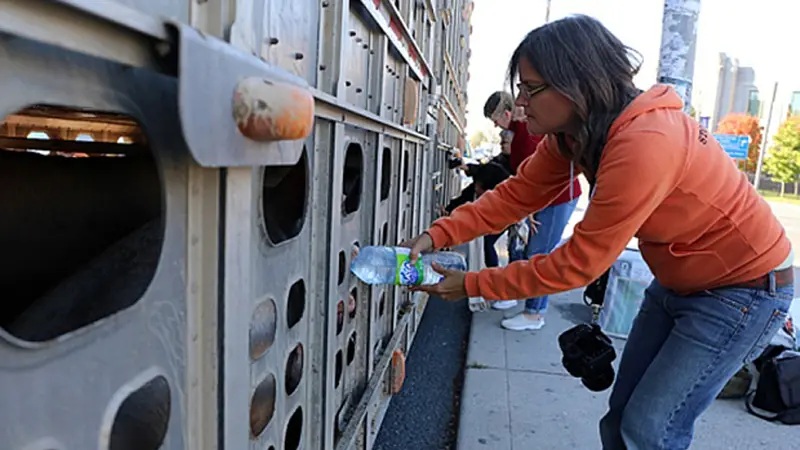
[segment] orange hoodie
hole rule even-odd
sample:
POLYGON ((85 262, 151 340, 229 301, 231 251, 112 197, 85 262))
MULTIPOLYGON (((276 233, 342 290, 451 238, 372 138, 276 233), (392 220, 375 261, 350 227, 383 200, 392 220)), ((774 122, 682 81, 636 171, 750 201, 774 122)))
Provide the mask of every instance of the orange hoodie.
MULTIPOLYGON (((759 195, 710 133, 683 112, 681 99, 669 86, 657 85, 636 98, 612 124, 600 161, 595 192, 588 209, 569 240, 551 253, 512 263, 504 268, 492 268, 466 274, 466 289, 469 295, 493 300, 537 297, 585 286, 610 267, 632 237, 637 236, 643 257, 661 284, 682 294, 748 281, 763 275, 780 265, 790 255, 791 245, 769 206, 759 195)), ((548 137, 534 154, 521 165, 516 175, 472 202, 454 210, 450 216, 437 220, 428 231, 436 248, 453 246, 486 234, 497 233, 531 213, 543 209, 570 184, 570 162, 557 151, 555 139, 548 137)))

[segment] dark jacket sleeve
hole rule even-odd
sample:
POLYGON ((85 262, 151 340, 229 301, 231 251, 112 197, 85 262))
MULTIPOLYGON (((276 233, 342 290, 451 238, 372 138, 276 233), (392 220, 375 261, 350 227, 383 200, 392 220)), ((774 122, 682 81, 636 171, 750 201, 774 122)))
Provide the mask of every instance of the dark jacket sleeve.
POLYGON ((463 189, 460 196, 451 200, 449 204, 445 208, 448 213, 451 213, 453 210, 462 205, 469 202, 474 201, 475 197, 475 192, 474 183, 472 183, 463 189))
POLYGON ((502 153, 500 153, 492 159, 492 163, 493 162, 499 165, 505 169, 509 173, 509 177, 513 172, 509 156, 502 153))

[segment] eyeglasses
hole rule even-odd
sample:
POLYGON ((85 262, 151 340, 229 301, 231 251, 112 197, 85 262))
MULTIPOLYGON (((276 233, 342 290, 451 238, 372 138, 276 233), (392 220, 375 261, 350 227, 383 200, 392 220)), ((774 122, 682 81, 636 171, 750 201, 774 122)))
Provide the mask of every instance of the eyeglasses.
POLYGON ((549 87, 549 85, 545 83, 540 84, 536 86, 531 86, 525 83, 518 83, 517 86, 521 97, 526 100, 531 98, 549 87))

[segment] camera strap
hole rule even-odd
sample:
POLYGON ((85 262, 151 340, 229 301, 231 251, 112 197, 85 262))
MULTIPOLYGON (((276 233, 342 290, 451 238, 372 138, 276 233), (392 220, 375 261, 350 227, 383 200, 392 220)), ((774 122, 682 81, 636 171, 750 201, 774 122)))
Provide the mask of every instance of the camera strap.
MULTIPOLYGON (((610 273, 610 267, 598 278, 587 285, 584 291, 584 301, 592 310, 592 319, 591 323, 595 324, 599 319, 600 312, 603 306, 605 294, 610 273)), ((595 193, 596 185, 596 179, 597 169, 595 169, 593 180, 590 180, 590 202, 595 193)), ((599 158, 597 158, 599 164, 599 158)))

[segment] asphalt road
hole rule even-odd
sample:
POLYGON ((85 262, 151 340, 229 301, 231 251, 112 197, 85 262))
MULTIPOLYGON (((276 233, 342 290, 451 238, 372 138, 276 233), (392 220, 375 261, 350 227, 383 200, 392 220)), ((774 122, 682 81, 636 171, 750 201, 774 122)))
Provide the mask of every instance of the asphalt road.
POLYGON ((373 450, 454 450, 458 427, 457 418, 459 411, 458 399, 461 392, 463 372, 471 318, 466 301, 446 302, 433 297, 428 304, 406 363, 406 378, 402 391, 393 398, 374 446, 373 450))

